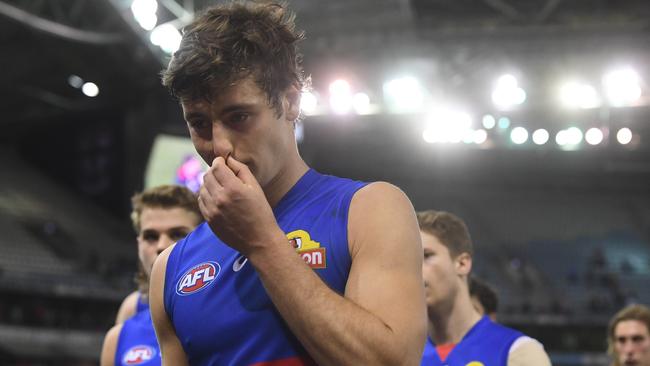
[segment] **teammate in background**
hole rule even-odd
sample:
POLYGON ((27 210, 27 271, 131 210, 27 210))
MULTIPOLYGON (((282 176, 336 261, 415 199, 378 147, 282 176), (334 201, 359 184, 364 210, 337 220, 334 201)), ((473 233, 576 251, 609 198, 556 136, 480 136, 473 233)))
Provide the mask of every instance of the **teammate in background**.
POLYGON ((638 304, 626 307, 613 316, 609 324, 608 331, 608 353, 613 357, 613 366, 650 366, 650 307, 638 304))
POLYGON ((160 365, 159 348, 157 344, 148 306, 149 277, 156 257, 165 249, 191 232, 202 220, 196 196, 189 190, 181 186, 165 185, 148 189, 133 196, 131 218, 137 237, 139 262, 137 280, 139 289, 124 299, 119 311, 116 325, 106 334, 101 357, 101 366, 134 364, 138 360, 149 365, 160 365))
POLYGON ((424 256, 423 275, 429 322, 429 332, 421 364, 423 366, 449 365, 532 366, 549 366, 550 361, 541 344, 517 331, 495 323, 487 316, 481 314, 473 307, 468 287, 468 280, 472 267, 473 246, 465 223, 455 215, 445 212, 439 212, 430 210, 418 213, 424 256))
POLYGON ((497 321, 498 300, 498 296, 495 290, 490 285, 474 276, 470 276, 469 281, 469 287, 470 297, 472 304, 479 314, 488 316, 493 322, 497 321))
POLYGON ((306 84, 296 43, 304 37, 295 28, 293 14, 280 4, 235 2, 211 7, 185 28, 179 50, 173 55, 162 81, 180 101, 195 149, 210 166, 199 194, 199 206, 207 221, 185 239, 163 252, 154 265, 150 294, 152 314, 165 365, 418 365, 425 337, 425 313, 422 284, 420 239, 412 204, 400 190, 386 183, 364 183, 321 174, 309 168, 298 153, 294 130, 300 111, 301 93, 306 84))

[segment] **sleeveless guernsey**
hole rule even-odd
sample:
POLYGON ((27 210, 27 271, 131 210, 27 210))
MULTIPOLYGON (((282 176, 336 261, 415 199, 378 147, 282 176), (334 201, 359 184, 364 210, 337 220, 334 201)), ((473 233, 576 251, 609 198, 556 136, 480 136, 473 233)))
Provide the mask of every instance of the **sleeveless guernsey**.
POLYGON ((115 366, 122 366, 139 365, 146 366, 161 366, 161 360, 160 353, 151 317, 149 311, 141 311, 125 321, 119 334, 115 357, 115 366))
POLYGON ((508 357, 510 348, 517 338, 523 336, 523 333, 496 323, 492 322, 487 316, 483 316, 479 322, 477 322, 449 354, 447 358, 443 361, 439 357, 434 344, 429 337, 427 337, 421 366, 507 366, 508 357))
MULTIPOLYGON (((300 342, 290 331, 272 303, 254 269, 243 256, 219 240, 205 222, 175 246, 169 257, 166 270, 164 294, 165 309, 191 365, 265 366, 282 365, 293 366, 313 364, 300 342)), ((343 295, 351 264, 348 246, 347 228, 349 207, 352 197, 366 183, 320 174, 313 170, 308 170, 273 209, 276 220, 297 252, 331 289, 343 295)))

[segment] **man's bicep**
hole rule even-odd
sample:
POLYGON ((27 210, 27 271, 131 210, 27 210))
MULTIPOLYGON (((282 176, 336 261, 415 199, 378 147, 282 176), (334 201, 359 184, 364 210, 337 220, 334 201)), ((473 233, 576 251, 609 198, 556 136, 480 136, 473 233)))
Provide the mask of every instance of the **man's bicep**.
POLYGON ((173 327, 168 317, 164 307, 164 286, 165 274, 168 256, 173 247, 171 247, 162 252, 156 260, 151 274, 149 299, 150 303, 150 309, 158 343, 160 347, 162 358, 162 366, 188 365, 187 358, 173 327))
POLYGON ((393 186, 385 183, 375 183, 357 192, 351 203, 348 230, 352 263, 345 296, 378 317, 407 344, 424 344, 426 324, 422 277, 422 252, 421 241, 414 211, 410 202, 403 193, 393 186))

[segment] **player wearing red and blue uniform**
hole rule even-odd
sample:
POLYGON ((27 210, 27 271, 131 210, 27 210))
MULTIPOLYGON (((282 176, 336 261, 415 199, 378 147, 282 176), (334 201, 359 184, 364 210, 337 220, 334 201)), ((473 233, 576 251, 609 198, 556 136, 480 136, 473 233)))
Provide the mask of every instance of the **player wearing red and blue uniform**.
POLYGON ((492 322, 487 316, 483 316, 463 337, 459 343, 452 346, 447 345, 437 348, 429 336, 427 340, 421 364, 422 366, 467 365, 482 365, 508 365, 508 360, 511 348, 515 341, 524 335, 520 332, 492 322))
POLYGON ((466 224, 455 215, 446 212, 429 210, 418 213, 424 259, 422 266, 428 317, 429 332, 420 366, 550 366, 550 361, 540 343, 513 329, 494 323, 487 316, 479 314, 472 303, 469 292, 468 279, 472 266, 473 245, 466 224))
POLYGON ((161 366, 161 361, 160 352, 149 311, 141 311, 136 314, 121 324, 114 359, 114 366, 121 366, 140 365, 147 366, 161 366))
POLYGON ((131 217, 137 235, 139 266, 138 283, 139 289, 126 297, 119 309, 116 324, 106 335, 102 349, 101 358, 101 366, 136 365, 160 365, 160 355, 150 314, 148 297, 143 295, 148 292, 151 269, 158 254, 175 242, 183 238, 202 221, 196 197, 190 190, 180 186, 165 185, 150 188, 132 197, 133 209, 131 217))
MULTIPOLYGON (((254 268, 245 257, 219 240, 212 232, 207 224, 203 224, 186 239, 176 244, 168 259, 164 290, 165 308, 191 365, 253 365, 257 363, 273 361, 283 364, 290 361, 309 363, 305 350, 287 327, 266 292, 254 268)), ((287 236, 287 247, 291 244, 305 261, 331 289, 340 295, 344 294, 351 261, 348 248, 347 227, 350 201, 357 190, 363 187, 363 183, 320 174, 310 169, 282 199, 273 210, 278 223, 287 236)))
POLYGON ((418 365, 425 340, 425 313, 422 284, 420 239, 412 206, 404 194, 392 185, 379 182, 366 184, 319 174, 309 168, 299 155, 294 130, 300 111, 300 100, 305 81, 296 44, 303 36, 295 30, 292 15, 282 4, 233 2, 208 9, 184 29, 182 41, 163 76, 163 82, 180 101, 193 145, 209 167, 199 194, 199 205, 206 222, 184 240, 160 255, 151 274, 150 307, 165 366, 202 365, 305 365, 309 364, 398 365, 418 365))

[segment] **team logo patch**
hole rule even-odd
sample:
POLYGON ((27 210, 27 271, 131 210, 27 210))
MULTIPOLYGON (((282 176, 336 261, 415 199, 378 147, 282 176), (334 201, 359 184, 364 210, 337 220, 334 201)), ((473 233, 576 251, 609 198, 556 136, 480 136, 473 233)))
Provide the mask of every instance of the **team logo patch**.
POLYGON ((138 365, 143 364, 153 359, 156 354, 156 350, 152 347, 145 345, 139 345, 133 347, 129 349, 123 358, 122 365, 138 365))
POLYGON ((220 266, 218 263, 210 261, 211 262, 205 262, 194 266, 185 272, 185 274, 181 277, 176 286, 176 291, 178 295, 185 296, 198 292, 206 288, 212 284, 220 272, 220 266))
POLYGON ((296 230, 287 234, 287 237, 291 245, 295 248, 297 252, 310 267, 316 269, 321 269, 326 268, 326 248, 321 248, 319 243, 312 240, 309 233, 303 230, 296 230))

